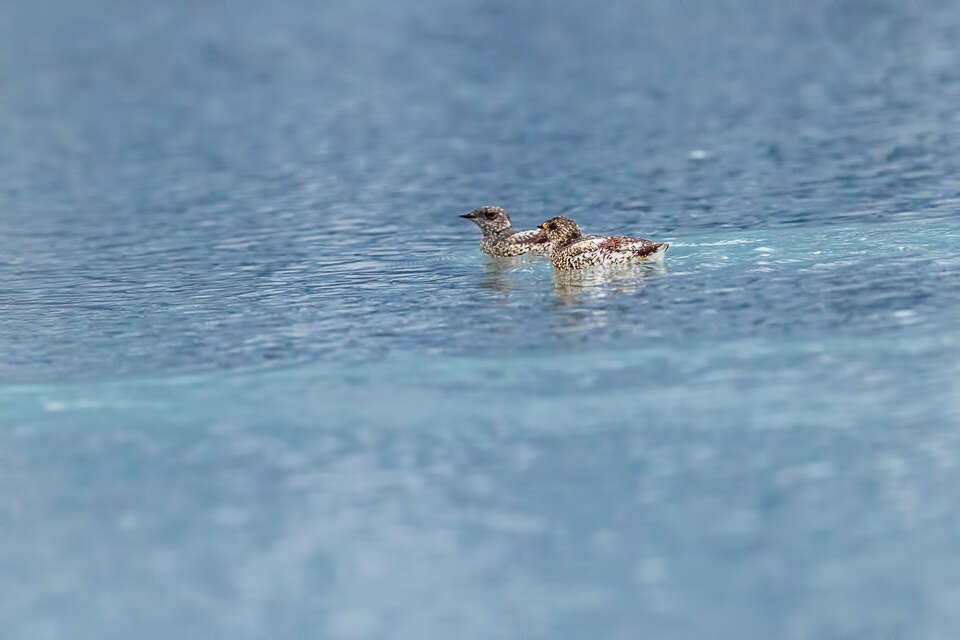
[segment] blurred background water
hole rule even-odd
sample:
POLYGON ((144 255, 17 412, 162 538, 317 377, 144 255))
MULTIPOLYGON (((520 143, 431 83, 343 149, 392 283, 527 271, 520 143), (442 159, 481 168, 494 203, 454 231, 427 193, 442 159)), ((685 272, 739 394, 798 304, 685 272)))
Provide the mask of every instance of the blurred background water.
POLYGON ((841 1, 455 2, 139 2, 4 2, 0 42, 0 637, 7 638, 953 638, 960 627, 960 329, 960 12, 952 1, 841 1), (563 212, 593 232, 626 233, 672 242, 664 267, 559 279, 542 260, 491 261, 480 255, 478 230, 455 215, 483 204, 502 204, 526 228, 563 212))

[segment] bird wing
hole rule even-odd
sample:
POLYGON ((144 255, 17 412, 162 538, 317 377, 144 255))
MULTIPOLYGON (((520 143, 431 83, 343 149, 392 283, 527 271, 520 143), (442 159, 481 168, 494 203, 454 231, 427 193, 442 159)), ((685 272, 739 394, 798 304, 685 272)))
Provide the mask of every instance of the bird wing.
POLYGON ((612 259, 616 262, 646 258, 657 252, 664 245, 639 238, 617 236, 613 237, 598 237, 586 238, 573 244, 565 250, 570 261, 576 267, 608 263, 612 259))
POLYGON ((520 231, 511 235, 507 240, 509 243, 524 244, 546 244, 550 242, 549 238, 546 231, 541 229, 533 229, 531 230, 520 231))
POLYGON ((602 241, 606 240, 606 238, 599 236, 584 236, 583 238, 569 245, 567 251, 574 253, 588 252, 598 250, 602 241))
POLYGON ((634 253, 641 256, 648 255, 655 252, 663 244, 640 238, 617 236, 601 239, 596 248, 612 251, 634 253))

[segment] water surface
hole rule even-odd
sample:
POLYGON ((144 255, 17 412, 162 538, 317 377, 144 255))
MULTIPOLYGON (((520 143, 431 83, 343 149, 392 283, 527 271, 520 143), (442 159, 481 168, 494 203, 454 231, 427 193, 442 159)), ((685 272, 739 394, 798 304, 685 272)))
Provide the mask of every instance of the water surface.
POLYGON ((70 3, 48 0, 8 6, 0 31, 0 615, 10 638, 921 638, 947 638, 960 626, 960 525, 954 494, 960 480, 960 155, 960 15, 951 3, 815 2, 799 7, 752 1, 586 5, 554 2, 280 3, 70 3), (522 226, 565 213, 591 232, 631 233, 672 243, 664 266, 557 277, 543 260, 492 261, 480 254, 477 229, 456 216, 481 204, 502 204, 522 226))

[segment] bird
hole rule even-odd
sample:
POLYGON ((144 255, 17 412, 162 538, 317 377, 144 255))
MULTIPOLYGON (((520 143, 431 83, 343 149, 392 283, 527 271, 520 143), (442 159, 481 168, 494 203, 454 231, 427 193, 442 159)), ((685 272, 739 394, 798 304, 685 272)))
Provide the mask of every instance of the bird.
POLYGON ((584 236, 576 222, 566 216, 557 216, 547 220, 540 225, 540 229, 547 233, 551 247, 549 256, 554 268, 562 270, 577 269, 594 266, 610 265, 661 260, 669 245, 640 238, 620 236, 584 236))
POLYGON ((460 216, 473 222, 482 230, 481 250, 486 254, 497 257, 508 257, 531 253, 546 255, 550 253, 550 242, 547 230, 539 228, 519 231, 513 229, 509 215, 506 210, 498 206, 483 206, 460 216))

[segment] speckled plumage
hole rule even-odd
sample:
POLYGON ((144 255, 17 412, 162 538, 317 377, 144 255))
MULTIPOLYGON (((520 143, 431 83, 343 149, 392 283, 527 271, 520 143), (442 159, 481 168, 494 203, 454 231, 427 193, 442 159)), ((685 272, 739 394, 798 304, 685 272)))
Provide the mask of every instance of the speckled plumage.
POLYGON ((546 255, 550 253, 550 242, 547 232, 541 228, 518 231, 514 230, 508 214, 503 208, 495 206, 484 206, 461 216, 474 222, 482 230, 481 250, 485 253, 498 257, 508 257, 531 253, 546 255))
POLYGON ((551 244, 550 261, 556 269, 577 269, 594 266, 623 264, 633 262, 643 262, 661 259, 669 245, 665 243, 659 243, 640 238, 620 236, 605 237, 601 236, 584 236, 579 227, 572 219, 559 215, 546 221, 540 227, 547 232, 551 244))

